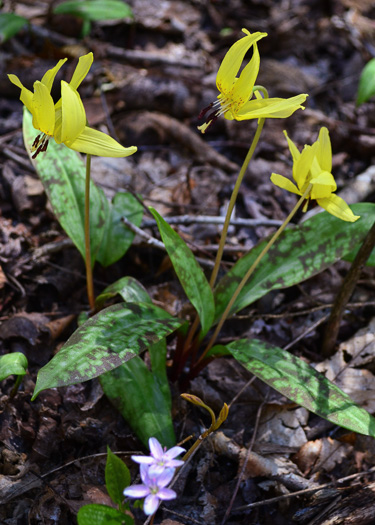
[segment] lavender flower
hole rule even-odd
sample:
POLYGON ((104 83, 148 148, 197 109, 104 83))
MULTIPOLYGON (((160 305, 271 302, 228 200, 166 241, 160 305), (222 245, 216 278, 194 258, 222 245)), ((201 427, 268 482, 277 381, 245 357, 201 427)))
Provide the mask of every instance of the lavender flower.
POLYGON ((141 498, 145 497, 144 506, 143 510, 147 515, 151 515, 155 513, 160 503, 160 500, 170 500, 176 498, 176 494, 173 490, 166 488, 172 479, 175 471, 175 468, 167 468, 160 475, 150 474, 149 466, 146 464, 141 464, 140 469, 140 473, 143 484, 135 485, 125 488, 124 495, 133 498, 141 498))
POLYGON ((184 462, 180 460, 173 459, 186 450, 181 447, 175 446, 168 450, 167 450, 165 446, 164 450, 156 438, 149 438, 149 446, 151 454, 150 456, 131 456, 132 460, 138 463, 148 465, 149 467, 149 475, 152 477, 161 474, 166 469, 175 468, 181 466, 184 462))

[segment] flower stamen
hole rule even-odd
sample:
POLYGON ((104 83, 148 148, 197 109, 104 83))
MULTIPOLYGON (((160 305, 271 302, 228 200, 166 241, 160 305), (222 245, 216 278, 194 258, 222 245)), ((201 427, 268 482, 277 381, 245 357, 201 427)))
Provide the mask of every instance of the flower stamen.
POLYGON ((47 149, 49 141, 49 136, 43 133, 44 134, 39 134, 35 139, 32 145, 31 151, 34 151, 34 154, 32 155, 32 159, 35 159, 39 153, 47 151, 47 149))

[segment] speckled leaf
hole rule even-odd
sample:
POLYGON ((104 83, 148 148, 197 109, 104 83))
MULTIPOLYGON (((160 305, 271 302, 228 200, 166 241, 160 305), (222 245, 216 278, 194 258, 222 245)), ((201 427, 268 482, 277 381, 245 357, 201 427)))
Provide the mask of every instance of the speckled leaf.
POLYGON ((26 357, 23 353, 19 352, 14 352, 0 356, 0 381, 1 381, 12 375, 16 375, 21 376, 25 375, 27 370, 28 365, 28 361, 26 357))
MULTIPOLYGON (((289 287, 305 280, 322 271, 355 249, 364 238, 374 222, 375 218, 375 204, 367 203, 362 203, 351 206, 354 213, 362 217, 354 223, 349 223, 336 218, 326 212, 319 213, 299 226, 287 229, 261 262, 235 302, 231 313, 237 312, 274 289, 289 287)), ((216 307, 215 322, 217 322, 235 291, 240 281, 265 245, 267 241, 263 241, 238 261, 224 277, 219 282, 214 292, 216 307)))
POLYGON ((97 260, 105 267, 111 265, 122 257, 131 245, 135 236, 133 232, 126 227, 121 218, 125 217, 137 226, 141 225, 143 213, 143 206, 131 193, 120 192, 115 195, 109 207, 108 219, 103 226, 102 241, 96 256, 97 260))
POLYGON ((375 419, 365 410, 361 408, 352 401, 349 396, 304 361, 284 350, 256 339, 243 339, 230 343, 227 347, 234 357, 248 370, 267 384, 293 401, 320 416, 340 426, 359 433, 375 437, 375 419))
MULTIPOLYGON (((50 140, 47 151, 38 155, 36 159, 31 159, 30 147, 36 136, 41 133, 33 128, 31 115, 24 107, 23 130, 25 147, 36 170, 42 182, 55 214, 61 225, 85 259, 84 226, 85 169, 85 164, 76 152, 70 149, 63 144, 57 144, 54 140, 50 140)), ((102 191, 91 182, 90 187, 90 232, 92 259, 93 265, 96 258, 96 254, 102 241, 104 226, 110 215, 110 207, 107 199, 102 191)))
POLYGON ((102 308, 106 301, 118 295, 120 295, 125 302, 132 302, 136 303, 140 302, 145 303, 151 303, 151 299, 146 290, 141 283, 131 276, 126 276, 111 284, 103 290, 103 292, 97 297, 95 303, 98 311, 102 308))
POLYGON ((166 401, 165 394, 160 387, 158 379, 147 367, 141 358, 135 357, 114 370, 100 377, 100 381, 105 394, 128 422, 139 438, 147 448, 149 437, 156 437, 163 446, 172 447, 175 443, 175 438, 171 415, 170 403, 166 401))
POLYGON ((202 269, 189 248, 181 238, 159 214, 156 210, 149 208, 156 221, 163 241, 174 268, 181 284, 187 296, 197 311, 199 316, 202 328, 202 336, 204 336, 212 326, 215 310, 212 291, 202 269))
POLYGON ((77 519, 78 525, 134 525, 134 521, 131 516, 125 514, 114 508, 100 504, 89 504, 80 508, 77 515, 77 519))
POLYGON ((101 311, 79 327, 47 365, 39 370, 33 400, 44 389, 75 384, 91 379, 119 366, 169 334, 181 325, 182 321, 171 317, 167 312, 153 305, 129 303, 120 303, 112 306, 101 311))

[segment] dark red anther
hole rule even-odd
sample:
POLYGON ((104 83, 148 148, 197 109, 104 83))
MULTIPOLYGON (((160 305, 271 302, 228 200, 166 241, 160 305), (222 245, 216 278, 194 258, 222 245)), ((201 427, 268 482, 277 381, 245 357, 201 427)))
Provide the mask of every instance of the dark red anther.
POLYGON ((213 104, 212 102, 210 105, 203 109, 201 111, 198 116, 198 119, 202 119, 211 108, 212 108, 213 104))

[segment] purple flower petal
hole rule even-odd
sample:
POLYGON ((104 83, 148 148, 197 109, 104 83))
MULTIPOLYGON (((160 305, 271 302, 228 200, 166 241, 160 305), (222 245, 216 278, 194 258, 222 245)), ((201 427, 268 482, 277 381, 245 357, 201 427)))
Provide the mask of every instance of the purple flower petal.
POLYGON ((145 464, 149 464, 153 463, 154 459, 153 457, 147 456, 132 455, 131 458, 134 462, 136 462, 140 464, 144 463, 145 464))
POLYGON ((165 488, 163 488, 159 490, 157 494, 157 497, 162 500, 170 500, 176 498, 177 496, 176 492, 171 489, 165 488))
POLYGON ((169 484, 173 477, 175 472, 175 469, 165 469, 160 475, 155 478, 154 478, 159 488, 163 488, 167 486, 169 484))
POLYGON ((133 485, 124 489, 123 493, 125 494, 123 495, 133 498, 142 498, 147 496, 150 494, 150 490, 148 486, 144 485, 133 485))
POLYGON ((159 442, 156 438, 150 438, 149 441, 149 446, 151 454, 154 458, 158 460, 162 458, 164 453, 163 449, 159 442))
POLYGON ((149 465, 145 464, 141 464, 140 467, 140 475, 142 480, 145 485, 150 486, 151 482, 151 480, 149 476, 149 465))
POLYGON ((148 474, 150 478, 154 478, 159 476, 164 472, 165 468, 165 466, 163 465, 154 464, 149 466, 148 474))
POLYGON ((185 452, 185 449, 181 447, 176 446, 174 447, 173 447, 167 451, 166 451, 164 455, 169 459, 172 459, 184 452, 185 452))
POLYGON ((143 510, 146 515, 151 515, 155 513, 159 505, 159 498, 155 495, 149 495, 145 500, 143 510))

